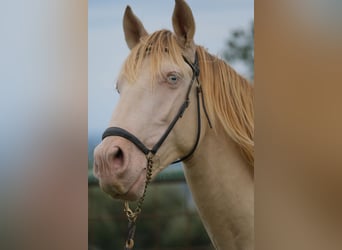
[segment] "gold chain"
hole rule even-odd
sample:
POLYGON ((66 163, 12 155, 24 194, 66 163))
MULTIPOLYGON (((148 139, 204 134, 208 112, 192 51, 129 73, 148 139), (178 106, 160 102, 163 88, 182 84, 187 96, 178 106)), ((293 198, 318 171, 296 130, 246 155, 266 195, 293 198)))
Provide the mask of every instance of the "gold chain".
POLYGON ((142 206, 146 195, 147 188, 149 184, 151 181, 152 176, 153 160, 152 160, 154 155, 150 152, 146 157, 147 161, 146 178, 143 194, 138 201, 137 206, 134 211, 131 210, 127 201, 124 202, 124 212, 125 212, 128 219, 128 233, 125 246, 125 250, 128 250, 133 249, 134 243, 134 238, 136 223, 135 223, 139 214, 141 213, 142 206))

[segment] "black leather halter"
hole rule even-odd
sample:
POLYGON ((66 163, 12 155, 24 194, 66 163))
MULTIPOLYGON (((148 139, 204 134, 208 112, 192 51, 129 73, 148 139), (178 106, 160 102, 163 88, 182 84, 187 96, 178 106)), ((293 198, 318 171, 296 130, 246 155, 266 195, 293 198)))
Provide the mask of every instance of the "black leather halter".
MULTIPOLYGON (((176 115, 164 133, 155 145, 150 149, 145 146, 136 136, 124 129, 119 127, 110 127, 105 130, 102 136, 102 140, 109 136, 119 136, 124 138, 128 140, 137 146, 146 156, 150 155, 154 156, 157 152, 172 130, 177 122, 182 117, 190 102, 189 96, 194 82, 197 80, 197 124, 198 124, 196 141, 194 145, 188 154, 177 160, 172 163, 176 163, 184 160, 190 157, 195 151, 199 141, 201 129, 200 110, 200 105, 199 96, 202 92, 198 79, 200 72, 197 51, 195 54, 195 59, 194 63, 189 62, 183 55, 184 61, 190 66, 193 72, 192 78, 186 94, 185 100, 180 107, 176 115)), ((202 95, 202 105, 210 127, 211 127, 211 123, 208 116, 204 103, 203 94, 202 95)))
POLYGON ((209 124, 210 128, 212 127, 206 110, 202 90, 198 78, 200 74, 197 51, 195 54, 195 59, 194 63, 190 63, 183 55, 185 61, 191 68, 193 72, 192 78, 186 94, 185 100, 180 107, 177 113, 164 133, 155 145, 150 149, 145 146, 136 136, 124 129, 119 127, 110 127, 106 129, 102 136, 102 140, 109 136, 120 136, 130 141, 145 154, 147 160, 146 175, 146 179, 143 194, 140 198, 134 211, 131 210, 127 201, 126 200, 124 210, 128 219, 128 232, 124 250, 131 250, 134 245, 134 237, 136 225, 136 220, 141 211, 142 206, 146 193, 147 188, 152 178, 153 159, 157 152, 172 130, 179 119, 182 117, 190 102, 189 96, 194 82, 197 80, 197 89, 196 93, 197 105, 197 135, 195 143, 189 153, 177 160, 172 163, 174 163, 182 161, 190 157, 196 149, 199 141, 201 131, 200 104, 200 95, 201 93, 203 109, 209 124))

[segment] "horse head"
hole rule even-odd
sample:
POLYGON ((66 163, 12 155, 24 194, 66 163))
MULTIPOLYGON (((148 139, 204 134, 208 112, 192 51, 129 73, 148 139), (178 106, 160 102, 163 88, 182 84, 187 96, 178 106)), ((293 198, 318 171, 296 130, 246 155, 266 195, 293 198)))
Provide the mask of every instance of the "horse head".
POLYGON ((109 129, 105 132, 102 142, 96 148, 94 152, 94 174, 99 179, 100 187, 114 198, 125 200, 137 200, 143 195, 146 176, 148 156, 153 159, 152 178, 163 169, 176 160, 188 156, 198 142, 200 135, 197 122, 200 115, 197 83, 198 71, 198 65, 194 40, 195 24, 192 12, 188 5, 182 0, 176 0, 172 18, 174 32, 163 30, 148 34, 142 23, 133 13, 130 7, 126 8, 123 20, 125 39, 131 52, 125 62, 119 75, 116 87, 120 95, 120 99, 113 113, 109 129))

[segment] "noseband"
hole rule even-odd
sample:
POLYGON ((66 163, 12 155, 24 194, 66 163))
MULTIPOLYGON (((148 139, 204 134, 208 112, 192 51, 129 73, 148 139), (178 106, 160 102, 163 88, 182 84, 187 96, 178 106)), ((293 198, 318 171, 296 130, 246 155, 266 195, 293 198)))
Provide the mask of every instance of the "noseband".
POLYGON ((131 141, 146 157, 147 161, 146 180, 143 195, 139 200, 136 208, 134 212, 129 208, 128 202, 125 202, 125 206, 124 210, 128 218, 129 223, 128 228, 128 234, 125 249, 128 250, 133 248, 134 244, 135 222, 139 213, 141 212, 141 208, 145 197, 147 187, 151 180, 153 163, 153 158, 174 127, 178 120, 182 117, 190 102, 190 98, 189 98, 193 84, 197 79, 197 89, 196 93, 197 107, 197 133, 196 140, 191 150, 186 155, 175 161, 173 163, 180 162, 189 158, 193 154, 197 147, 199 141, 201 130, 200 105, 200 94, 202 101, 203 109, 211 129, 212 126, 206 110, 201 86, 198 79, 200 72, 197 52, 196 51, 194 63, 189 62, 187 58, 183 56, 184 61, 191 67, 193 73, 191 81, 186 93, 185 99, 177 113, 164 133, 154 146, 150 149, 145 146, 136 136, 124 129, 119 127, 110 127, 105 130, 102 136, 102 140, 109 136, 119 136, 131 141))

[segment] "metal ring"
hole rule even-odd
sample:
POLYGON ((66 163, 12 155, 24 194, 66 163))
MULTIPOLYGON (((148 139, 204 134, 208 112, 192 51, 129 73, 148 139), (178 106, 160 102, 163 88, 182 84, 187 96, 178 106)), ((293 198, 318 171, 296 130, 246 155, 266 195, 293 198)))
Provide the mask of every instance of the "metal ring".
POLYGON ((128 249, 132 249, 134 245, 134 240, 133 239, 130 239, 126 240, 126 248, 128 249))

